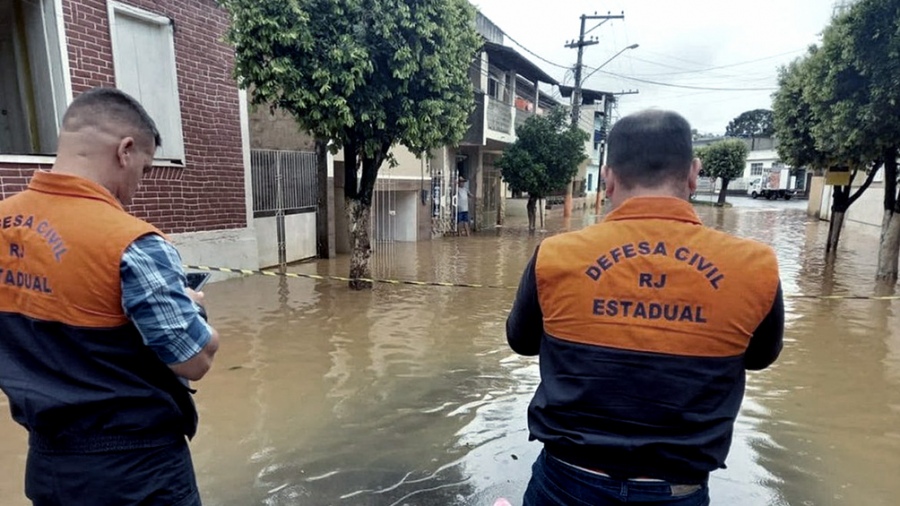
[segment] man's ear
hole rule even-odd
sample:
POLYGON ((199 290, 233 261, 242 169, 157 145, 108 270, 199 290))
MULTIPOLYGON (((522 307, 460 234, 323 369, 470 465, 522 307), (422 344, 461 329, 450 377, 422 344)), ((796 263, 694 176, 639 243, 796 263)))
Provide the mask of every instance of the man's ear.
POLYGON ((136 144, 133 137, 124 137, 119 143, 117 147, 117 160, 121 168, 127 167, 131 157, 135 155, 136 144))
POLYGON ((617 184, 614 172, 610 168, 608 165, 603 167, 602 172, 602 176, 605 183, 605 191, 606 197, 612 197, 615 191, 616 185, 617 184))
POLYGON ((698 185, 698 178, 700 173, 702 169, 702 161, 698 158, 694 158, 692 161, 690 170, 689 175, 688 186, 690 194, 694 194, 696 192, 698 185))

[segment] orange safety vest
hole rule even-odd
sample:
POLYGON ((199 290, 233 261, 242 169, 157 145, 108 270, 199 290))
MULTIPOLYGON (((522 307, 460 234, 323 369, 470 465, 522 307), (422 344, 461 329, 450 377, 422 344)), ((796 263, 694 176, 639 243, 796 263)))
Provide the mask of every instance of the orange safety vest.
POLYGON ((545 335, 540 348, 542 383, 528 411, 532 438, 543 440, 550 451, 573 463, 606 470, 647 474, 681 482, 701 482, 711 470, 724 466, 734 423, 743 395, 745 374, 742 358, 754 331, 772 309, 779 286, 778 262, 771 247, 704 227, 689 202, 676 198, 646 197, 629 199, 597 225, 546 239, 539 248, 534 269, 545 335))
POLYGON ((96 183, 78 177, 38 171, 26 191, 0 202, 0 386, 10 399, 14 419, 29 430, 32 442, 50 451, 98 451, 153 446, 195 434, 197 414, 187 388, 147 346, 123 311, 120 272, 121 256, 134 240, 148 234, 161 234, 155 227, 126 213, 119 202, 108 191, 96 183))

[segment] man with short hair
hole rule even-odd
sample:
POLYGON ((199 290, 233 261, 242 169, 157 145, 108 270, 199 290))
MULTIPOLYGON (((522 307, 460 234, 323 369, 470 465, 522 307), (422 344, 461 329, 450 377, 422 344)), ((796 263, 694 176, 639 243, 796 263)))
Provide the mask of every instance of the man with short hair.
POLYGON ((604 175, 613 211, 599 224, 544 240, 527 266, 506 325, 510 348, 523 355, 540 355, 541 382, 528 409, 529 438, 544 443, 525 495, 525 505, 595 505, 642 504, 689 506, 709 504, 708 475, 724 466, 744 390, 746 370, 762 370, 774 362, 781 351, 785 312, 775 251, 759 242, 738 238, 703 226, 688 200, 696 185, 701 162, 693 157, 690 125, 677 113, 653 110, 620 119, 609 133, 609 153, 604 175))
POLYGON ((206 323, 202 295, 187 288, 179 254, 158 229, 126 212, 144 174, 149 171, 161 139, 154 123, 140 104, 124 92, 110 88, 97 88, 79 95, 66 110, 59 136, 57 158, 50 172, 36 171, 26 191, 0 202, 0 387, 10 400, 12 418, 30 432, 24 491, 36 506, 77 505, 197 505, 201 504, 187 442, 197 431, 197 415, 188 381, 201 379, 210 368, 220 340, 216 331, 206 323))

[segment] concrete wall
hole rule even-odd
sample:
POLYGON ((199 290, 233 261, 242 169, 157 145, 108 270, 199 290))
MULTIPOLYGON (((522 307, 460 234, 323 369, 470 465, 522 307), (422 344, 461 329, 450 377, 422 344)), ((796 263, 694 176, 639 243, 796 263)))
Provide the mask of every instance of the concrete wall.
MULTIPOLYGON (((305 213, 293 214, 285 216, 285 234, 286 258, 287 262, 294 262, 316 257, 316 213, 305 213)), ((259 262, 259 267, 269 267, 278 265, 277 226, 276 217, 254 218, 259 262)))
MULTIPOLYGON (((169 237, 176 246, 185 264, 247 269, 257 269, 260 265, 256 234, 252 228, 237 229, 171 234, 169 237)), ((220 280, 233 276, 225 273, 214 273, 212 280, 220 280)))
POLYGON ((763 150, 758 150, 750 151, 745 164, 744 179, 750 179, 754 177, 762 177, 758 175, 753 177, 751 174, 751 164, 758 163, 762 163, 763 170, 769 169, 773 166, 773 162, 777 162, 779 159, 777 152, 773 149, 767 149, 763 150))
POLYGON ((313 137, 306 133, 300 131, 295 120, 289 115, 279 110, 272 114, 267 106, 259 106, 250 110, 249 119, 249 127, 252 149, 292 150, 297 151, 315 151, 315 141, 313 137))
POLYGON ((402 242, 415 242, 418 238, 418 225, 419 201, 418 192, 412 191, 396 191, 391 195, 389 205, 387 202, 376 206, 373 212, 373 234, 375 239, 402 242))
POLYGON ((819 215, 820 219, 827 221, 831 220, 831 208, 833 188, 834 187, 825 185, 823 186, 821 203, 820 202, 819 215))
MULTIPOLYGON (((846 217, 846 222, 856 224, 873 233, 880 233, 883 216, 883 208, 884 188, 882 183, 873 183, 848 210, 846 217)), ((808 214, 826 221, 830 220, 831 216, 832 195, 833 187, 825 185, 824 177, 817 176, 812 178, 808 209, 808 214)))
MULTIPOLYGON (((395 145, 391 151, 399 165, 389 169, 390 174, 388 174, 388 165, 386 161, 379 170, 379 178, 386 177, 411 178, 409 177, 421 178, 423 167, 423 161, 417 158, 406 148, 400 145, 395 145)), ((343 149, 334 155, 334 162, 344 162, 344 157, 343 149)))
MULTIPOLYGON (((404 147, 398 145, 393 148, 392 152, 399 165, 390 169, 390 176, 402 178, 421 178, 423 173, 424 162, 404 147)), ((382 169, 387 168, 386 164, 382 169)))
POLYGON ((853 203, 847 213, 846 220, 849 222, 857 223, 880 233, 884 211, 883 205, 884 191, 883 186, 872 184, 857 201, 853 203))
POLYGON ((825 185, 825 178, 820 176, 814 176, 811 181, 810 185, 807 211, 808 215, 818 218, 821 218, 821 210, 825 185))

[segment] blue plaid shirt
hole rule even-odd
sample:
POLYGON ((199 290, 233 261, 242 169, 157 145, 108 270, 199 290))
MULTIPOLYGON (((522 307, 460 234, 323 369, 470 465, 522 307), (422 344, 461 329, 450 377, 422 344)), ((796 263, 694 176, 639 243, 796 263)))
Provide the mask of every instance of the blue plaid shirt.
POLYGON ((188 296, 185 288, 187 284, 180 256, 175 247, 158 235, 150 234, 135 240, 126 250, 122 257, 120 265, 123 309, 127 317, 134 323, 141 335, 145 344, 153 350, 165 364, 171 365, 187 361, 199 353, 211 338, 212 330, 199 313, 199 306, 188 296))

